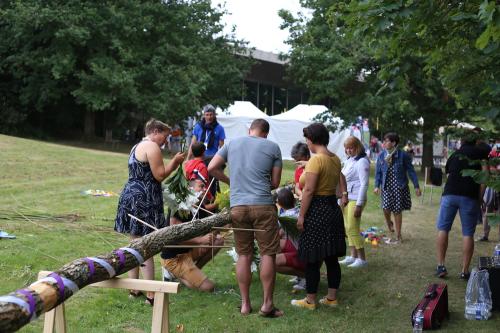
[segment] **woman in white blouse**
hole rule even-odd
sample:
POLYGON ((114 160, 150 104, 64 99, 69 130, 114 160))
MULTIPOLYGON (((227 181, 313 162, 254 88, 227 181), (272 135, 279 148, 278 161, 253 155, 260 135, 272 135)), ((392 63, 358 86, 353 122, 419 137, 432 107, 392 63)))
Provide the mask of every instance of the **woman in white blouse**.
POLYGON ((343 208, 345 227, 351 254, 350 256, 346 256, 340 263, 353 267, 362 267, 367 265, 364 248, 364 242, 360 234, 360 224, 362 211, 366 203, 369 178, 369 173, 370 163, 363 146, 358 138, 351 136, 344 143, 345 151, 348 158, 345 162, 341 172, 346 178, 349 203, 343 208))

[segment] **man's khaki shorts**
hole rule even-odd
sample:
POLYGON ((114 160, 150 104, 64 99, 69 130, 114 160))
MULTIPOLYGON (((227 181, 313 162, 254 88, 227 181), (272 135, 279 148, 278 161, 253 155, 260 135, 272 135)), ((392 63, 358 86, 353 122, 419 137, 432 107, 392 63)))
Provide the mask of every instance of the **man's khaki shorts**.
POLYGON ((191 284, 194 288, 199 288, 203 282, 208 278, 195 264, 193 260, 191 250, 190 252, 177 255, 175 258, 166 259, 162 259, 162 265, 177 278, 184 280, 191 284))
POLYGON ((254 206, 236 206, 231 209, 231 216, 233 227, 237 228, 254 229, 261 229, 265 230, 264 232, 258 231, 255 232, 234 230, 234 235, 236 247, 236 252, 241 255, 249 255, 253 254, 254 244, 254 239, 256 239, 258 244, 261 255, 274 255, 280 252, 280 244, 279 227, 277 217, 277 211, 275 205, 256 205, 254 206))

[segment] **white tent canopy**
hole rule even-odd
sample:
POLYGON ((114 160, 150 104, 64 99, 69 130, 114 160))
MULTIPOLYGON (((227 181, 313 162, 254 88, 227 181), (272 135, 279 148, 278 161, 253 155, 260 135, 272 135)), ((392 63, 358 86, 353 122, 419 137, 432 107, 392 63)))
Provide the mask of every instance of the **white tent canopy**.
MULTIPOLYGON (((276 115, 271 117, 275 119, 292 120, 297 120, 307 122, 311 122, 315 121, 315 117, 328 110, 327 106, 321 105, 314 105, 300 104, 286 112, 276 115)), ((340 126, 344 123, 340 118, 336 117, 328 121, 324 124, 335 124, 340 126)))
MULTIPOLYGON (((239 137, 248 135, 249 128, 253 120, 259 118, 264 118, 270 123, 270 131, 268 139, 277 143, 280 147, 283 159, 291 160, 291 150, 294 144, 300 141, 304 143, 303 132, 303 128, 311 124, 312 120, 316 115, 312 116, 309 120, 305 120, 301 112, 294 111, 293 113, 289 114, 293 109, 280 115, 271 117, 259 115, 255 112, 253 117, 248 115, 244 116, 224 115, 224 112, 218 113, 217 120, 224 127, 227 141, 239 137), (298 117, 293 117, 294 113, 298 117)), ((330 138, 329 149, 343 159, 345 158, 343 143, 350 134, 350 130, 346 130, 338 131, 334 133, 330 132, 330 138)), ((306 112, 307 114, 320 113, 327 109, 323 106, 314 106, 311 112, 306 112)), ((249 102, 235 102, 234 106, 242 105, 238 103, 248 103, 258 110, 255 106, 249 102)), ((302 107, 296 110, 305 110, 302 107)))
POLYGON ((328 108, 322 105, 312 105, 300 104, 286 112, 277 115, 271 116, 276 119, 291 120, 297 120, 307 122, 311 122, 319 114, 323 112, 328 110, 328 108))
POLYGON ((236 101, 232 104, 225 110, 217 108, 217 116, 238 117, 246 117, 255 119, 260 118, 266 118, 269 116, 263 112, 250 102, 246 101, 236 101))

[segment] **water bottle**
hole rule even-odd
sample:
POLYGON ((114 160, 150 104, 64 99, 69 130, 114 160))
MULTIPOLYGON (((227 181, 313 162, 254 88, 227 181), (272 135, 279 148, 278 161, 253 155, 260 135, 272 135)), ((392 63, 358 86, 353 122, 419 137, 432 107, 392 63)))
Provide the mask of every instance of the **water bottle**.
POLYGON ((482 303, 477 303, 473 304, 470 304, 466 306, 465 313, 465 318, 469 320, 487 320, 490 316, 490 312, 487 308, 486 304, 482 303))
POLYGON ((493 263, 495 267, 500 266, 500 243, 495 246, 495 247, 493 255, 494 261, 494 263, 493 263))
POLYGON ((423 312, 420 308, 415 315, 414 319, 413 332, 414 333, 421 333, 423 330, 423 325, 424 319, 423 312))

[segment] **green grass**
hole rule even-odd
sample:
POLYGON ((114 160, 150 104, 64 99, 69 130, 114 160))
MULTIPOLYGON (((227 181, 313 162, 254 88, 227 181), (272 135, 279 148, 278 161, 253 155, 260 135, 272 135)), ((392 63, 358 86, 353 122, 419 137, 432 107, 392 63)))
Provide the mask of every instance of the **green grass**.
MULTIPOLYGON (((0 296, 33 282, 39 270, 55 270, 65 263, 81 257, 101 254, 128 243, 128 238, 112 231, 118 197, 105 198, 80 195, 82 190, 99 189, 120 192, 127 178, 127 154, 73 147, 0 135, 0 210, 43 213, 53 215, 75 213, 82 217, 74 222, 11 220, 0 219, 0 228, 18 237, 14 240, 0 240, 0 296)), ((338 308, 306 311, 290 307, 290 299, 303 297, 304 293, 292 294, 288 276, 277 276, 275 304, 286 312, 282 319, 264 319, 255 314, 243 318, 238 314, 239 294, 231 258, 222 253, 204 271, 217 282, 216 294, 205 294, 182 288, 181 294, 170 296, 171 331, 178 324, 184 324, 184 332, 410 332, 410 312, 422 296, 428 283, 438 281, 433 275, 435 264, 435 220, 438 208, 439 195, 435 195, 433 203, 423 205, 414 197, 412 211, 404 213, 403 232, 404 242, 401 246, 390 247, 383 245, 367 248, 368 267, 358 270, 343 269, 338 308)), ((150 332, 152 309, 140 300, 129 300, 126 291, 120 290, 85 288, 66 302, 66 308, 69 332, 150 332)), ((465 285, 459 278, 461 251, 460 226, 457 219, 450 237, 447 266, 450 273, 448 280, 451 317, 443 326, 441 332, 497 332, 500 325, 500 313, 495 313, 491 320, 483 322, 468 321, 463 318, 465 285)), ((383 226, 382 213, 379 208, 379 198, 372 195, 370 190, 369 202, 363 215, 362 227, 383 226)), ((261 299, 260 282, 254 274, 251 294, 254 309, 258 309, 261 299)), ((492 255, 494 242, 477 244, 474 261, 481 255, 492 255)), ((21 332, 42 332, 43 318, 22 328, 21 332)), ((282 182, 293 179, 293 164, 286 162, 282 182)), ((327 290, 324 276, 319 287, 321 295, 327 290)), ((157 259, 156 276, 160 279, 160 267, 157 259)), ((492 230, 492 238, 497 238, 496 232, 492 230)), ((126 151, 126 147, 120 147, 120 151, 126 151)))

